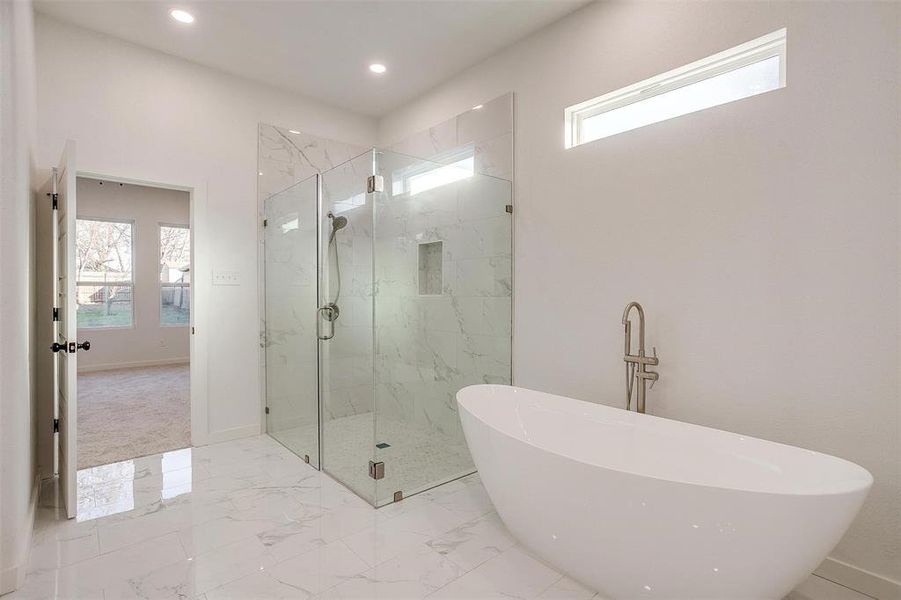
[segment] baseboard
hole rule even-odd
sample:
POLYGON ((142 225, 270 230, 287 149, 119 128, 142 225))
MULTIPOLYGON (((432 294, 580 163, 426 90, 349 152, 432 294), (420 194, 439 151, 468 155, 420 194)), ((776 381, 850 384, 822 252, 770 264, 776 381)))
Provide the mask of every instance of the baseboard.
POLYGON ((830 557, 825 560, 814 573, 823 578, 880 600, 901 600, 901 582, 899 582, 830 557))
POLYGON ((162 359, 154 360, 138 361, 92 365, 79 365, 78 369, 78 373, 86 373, 121 369, 130 368, 173 365, 180 364, 189 364, 189 358, 184 358, 162 359))
POLYGON ((206 436, 206 444, 211 444, 229 441, 247 437, 252 437, 260 434, 260 425, 248 425, 219 431, 211 432, 206 436))
POLYGON ((28 513, 24 526, 23 541, 17 560, 14 564, 0 571, 0 595, 8 593, 20 588, 24 584, 29 560, 34 531, 35 520, 39 498, 40 486, 40 475, 37 475, 33 484, 28 513))

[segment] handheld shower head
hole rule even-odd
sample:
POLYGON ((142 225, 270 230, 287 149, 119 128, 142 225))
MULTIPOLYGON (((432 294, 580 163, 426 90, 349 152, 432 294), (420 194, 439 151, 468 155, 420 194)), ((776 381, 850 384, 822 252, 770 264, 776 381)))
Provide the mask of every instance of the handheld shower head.
POLYGON ((331 212, 327 215, 332 221, 332 231, 335 232, 346 227, 348 222, 346 217, 342 216, 336 216, 331 212))
POLYGON ((339 312, 338 301, 341 289, 340 263, 338 255, 338 247, 336 243, 335 244, 337 232, 347 226, 348 222, 347 218, 343 216, 335 216, 331 211, 326 214, 331 221, 331 230, 328 241, 327 251, 329 268, 331 264, 331 258, 332 248, 334 248, 335 260, 335 271, 336 291, 334 300, 328 304, 330 321, 337 320, 339 312))

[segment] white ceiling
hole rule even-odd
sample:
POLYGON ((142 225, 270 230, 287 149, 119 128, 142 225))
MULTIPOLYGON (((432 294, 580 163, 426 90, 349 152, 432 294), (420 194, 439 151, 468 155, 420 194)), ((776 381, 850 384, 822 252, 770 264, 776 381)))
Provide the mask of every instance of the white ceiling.
POLYGON ((44 14, 231 73, 305 94, 333 105, 378 117, 414 98, 448 78, 583 5, 588 0, 402 0, 204 1, 36 0, 36 9, 44 14), (197 18, 193 25, 183 25, 172 20, 167 12, 173 7, 188 9, 197 18), (369 63, 385 63, 389 71, 381 77, 368 72, 369 63))

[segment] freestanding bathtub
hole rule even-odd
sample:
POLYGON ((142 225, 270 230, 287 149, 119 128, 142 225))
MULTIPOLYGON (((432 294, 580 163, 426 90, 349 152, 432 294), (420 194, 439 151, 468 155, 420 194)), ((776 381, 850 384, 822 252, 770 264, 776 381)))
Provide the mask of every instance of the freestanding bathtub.
POLYGON ((831 551, 857 513, 872 484, 872 475, 857 464, 816 452, 723 431, 510 386, 478 385, 462 389, 457 396, 464 433, 485 486, 500 516, 515 537, 544 560, 611 599, 653 598, 671 600, 775 600, 783 597, 806 578, 831 551))

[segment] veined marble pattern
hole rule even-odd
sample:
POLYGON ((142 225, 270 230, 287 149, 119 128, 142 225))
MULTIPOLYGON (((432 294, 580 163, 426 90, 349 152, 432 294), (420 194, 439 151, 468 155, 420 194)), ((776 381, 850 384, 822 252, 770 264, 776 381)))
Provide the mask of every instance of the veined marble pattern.
POLYGON ((380 157, 380 167, 386 175, 386 190, 391 190, 375 208, 375 270, 378 293, 375 299, 376 329, 376 404, 379 416, 402 421, 463 442, 454 394, 463 386, 479 383, 511 383, 512 287, 512 220, 505 207, 511 202, 511 182, 479 174, 417 193, 407 192, 403 179, 407 173, 429 172, 430 163, 387 152, 380 157), (441 284, 437 294, 421 294, 420 247, 441 242, 439 275, 441 284))
MULTIPOLYGON (((509 382, 512 278, 511 220, 503 208, 511 202, 512 158, 512 94, 508 94, 405 139, 384 152, 364 153, 364 148, 261 123, 259 145, 259 195, 265 200, 267 277, 264 369, 269 416, 268 431, 300 456, 309 455, 313 465, 319 464, 316 423, 315 254, 308 239, 314 208, 305 178, 322 172, 323 209, 349 218, 348 227, 338 233, 335 243, 341 263, 341 315, 335 325, 335 337, 320 349, 324 451, 339 459, 330 466, 331 472, 372 502, 383 503, 398 489, 410 494, 472 469, 457 417, 454 393, 470 383, 509 382), (359 427, 374 410, 383 429, 402 424, 411 430, 403 443, 388 451, 397 482, 384 482, 373 499, 371 482, 359 474, 376 451, 375 437, 397 437, 359 427), (395 181, 434 170, 431 163, 410 157, 444 162, 473 158, 474 178, 418 194, 394 190, 395 181), (430 259, 428 295, 419 295, 418 244, 441 241, 441 254, 430 259), (388 182, 386 195, 366 196, 365 178, 372 173, 374 157, 388 182), (349 442, 336 433, 352 424, 361 431, 349 442)), ((336 294, 337 273, 330 256, 321 278, 325 296, 336 294)))
POLYGON ((314 175, 331 169, 366 151, 368 147, 320 137, 306 132, 293 133, 287 128, 261 123, 259 127, 258 190, 260 199, 264 199, 314 175))
POLYGON ((513 94, 509 93, 483 103, 479 109, 474 108, 399 141, 387 145, 386 149, 410 156, 442 163, 454 161, 462 148, 469 146, 473 148, 475 160, 475 173, 513 181, 513 94))
POLYGON ((513 95, 507 94, 391 145, 378 159, 387 183, 382 204, 375 206, 375 266, 378 293, 376 297, 376 404, 379 415, 425 427, 451 439, 463 440, 454 397, 461 387, 476 383, 509 383, 511 375, 512 293, 512 219, 505 209, 512 201, 513 155, 513 95), (467 156, 473 156, 474 176, 413 194, 402 178, 436 169, 409 156, 449 164, 467 156), (442 242, 441 290, 439 294, 420 294, 419 244, 442 242))
MULTIPOLYGON (((499 520, 476 474, 377 510, 326 475, 315 470, 266 435, 153 456, 79 471, 79 494, 94 498, 94 511, 79 511, 79 519, 69 521, 57 506, 54 482, 45 487, 38 513, 27 578, 23 587, 3 600, 41 599, 115 600, 128 598, 210 600, 432 598, 467 600, 488 598, 577 600, 602 597, 537 560, 518 544, 499 520)), ((792 600, 866 600, 866 597, 813 576, 788 598, 792 600)))
MULTIPOLYGON (((266 316, 261 323, 265 349, 260 361, 270 415, 268 431, 277 437, 280 430, 291 429, 316 421, 318 410, 316 340, 317 280, 317 199, 314 175, 334 168, 365 151, 363 146, 323 138, 304 132, 293 133, 287 128, 261 123, 259 127, 258 150, 258 209, 260 221, 267 218, 270 224, 260 239, 260 301, 265 306, 266 316)), ((318 443, 292 449, 300 455, 310 455, 312 464, 318 465, 318 443)))
POLYGON ((264 229, 265 245, 265 308, 266 312, 265 361, 266 404, 270 411, 267 417, 267 431, 300 456, 309 455, 314 466, 319 466, 318 440, 292 446, 281 436, 281 432, 306 425, 315 425, 318 420, 318 396, 316 384, 318 375, 316 314, 318 282, 317 263, 317 210, 318 198, 315 178, 310 178, 266 199, 266 217, 269 225, 264 229))
POLYGON ((336 233, 331 248, 328 242, 331 220, 323 218, 324 233, 320 250, 322 258, 321 289, 324 302, 337 299, 341 314, 334 323, 334 337, 320 346, 322 414, 325 421, 363 413, 371 413, 373 409, 373 324, 372 306, 375 289, 373 283, 373 196, 366 194, 366 180, 372 173, 373 153, 369 151, 322 175, 322 212, 347 218, 347 225, 336 233))

